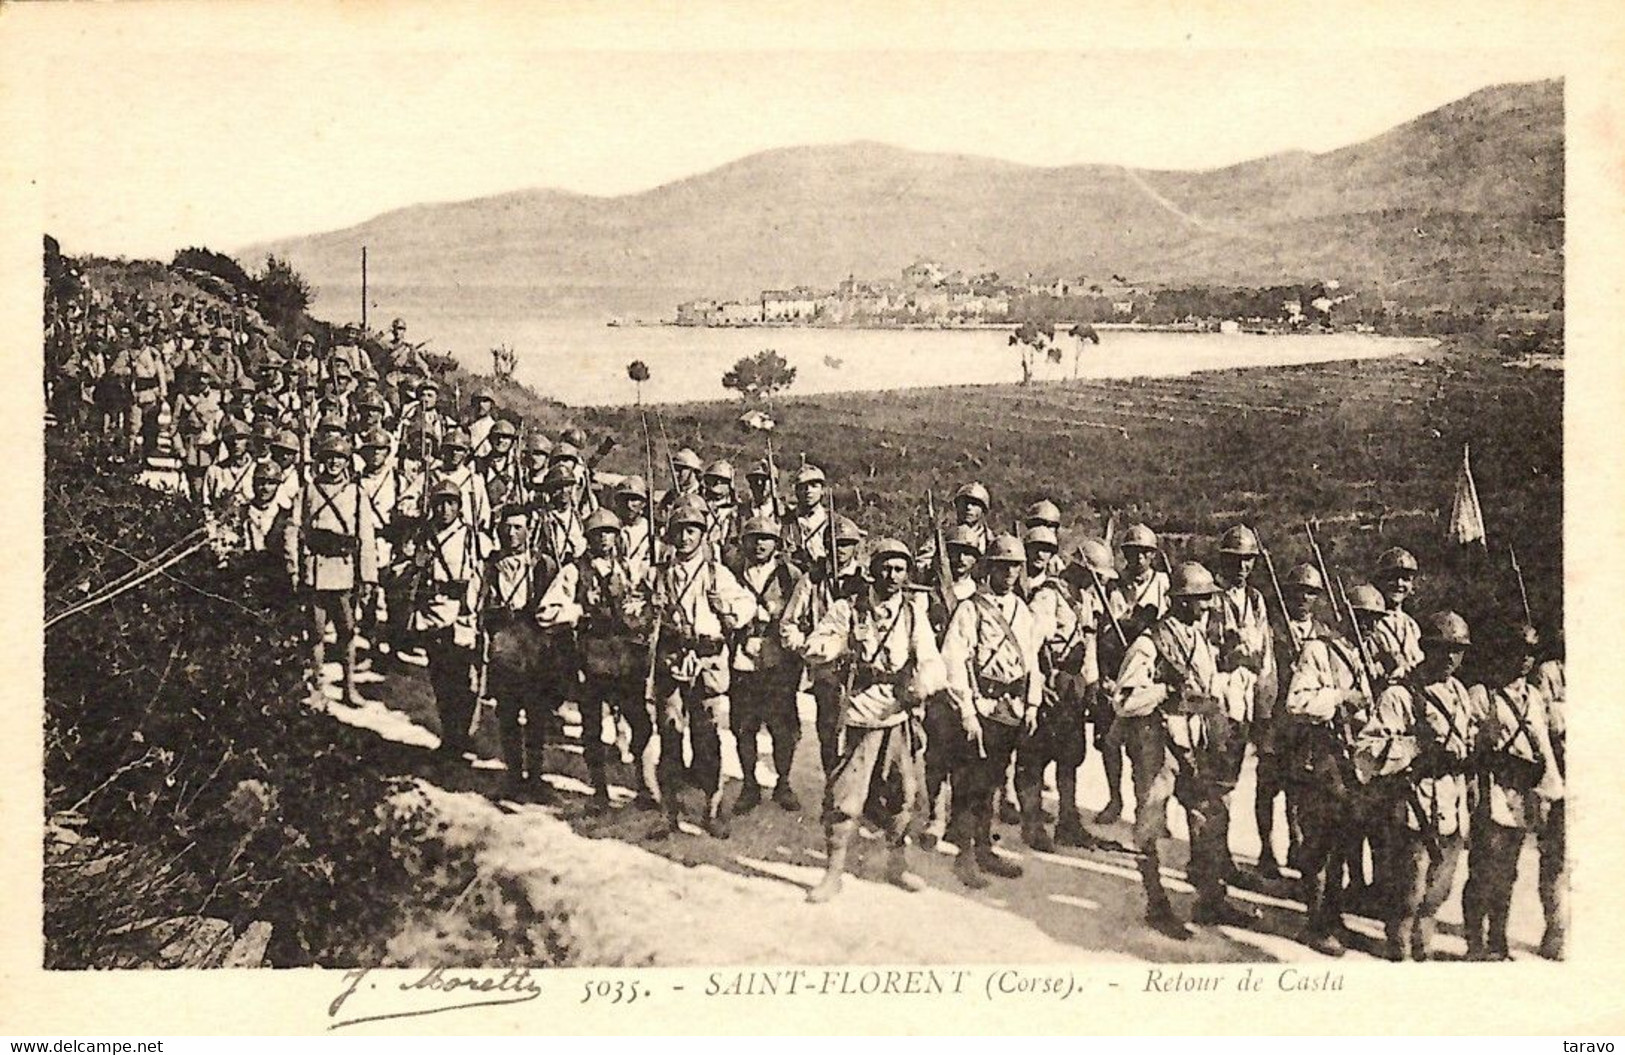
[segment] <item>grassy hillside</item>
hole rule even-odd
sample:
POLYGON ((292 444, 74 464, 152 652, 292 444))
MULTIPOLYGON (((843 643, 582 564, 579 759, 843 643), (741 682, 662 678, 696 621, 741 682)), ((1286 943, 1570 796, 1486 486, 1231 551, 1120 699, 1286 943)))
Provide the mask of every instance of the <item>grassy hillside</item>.
POLYGON ((687 295, 743 296, 796 282, 828 286, 847 276, 890 277, 922 254, 970 271, 1130 277, 1137 282, 1251 285, 1334 277, 1416 304, 1515 302, 1548 307, 1562 287, 1563 86, 1550 81, 1486 89, 1361 144, 1320 155, 1289 154, 1205 172, 1132 171, 1110 164, 1039 168, 976 157, 920 153, 872 143, 774 149, 644 193, 607 198, 542 190, 394 211, 356 227, 246 250, 250 258, 274 250, 325 290, 356 285, 359 247, 369 245, 378 286, 599 288, 606 310, 621 310, 610 288, 658 290, 672 303, 687 295))

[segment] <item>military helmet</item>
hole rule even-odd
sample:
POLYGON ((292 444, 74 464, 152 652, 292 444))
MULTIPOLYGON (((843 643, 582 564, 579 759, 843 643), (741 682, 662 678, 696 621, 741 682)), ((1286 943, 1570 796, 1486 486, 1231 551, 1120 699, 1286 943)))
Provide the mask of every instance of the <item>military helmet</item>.
POLYGON ((772 470, 767 461, 761 460, 752 464, 746 473, 747 479, 752 478, 770 479, 773 475, 772 470))
POLYGON ((963 500, 978 502, 986 510, 990 505, 990 496, 985 486, 978 482, 973 481, 965 484, 958 488, 953 497, 953 501, 957 502, 963 500))
POLYGON ((229 342, 234 338, 232 332, 229 328, 222 326, 217 326, 211 334, 212 338, 225 340, 229 342))
POLYGON ((759 515, 748 518, 742 527, 742 537, 746 539, 757 536, 778 539, 782 537, 782 530, 778 521, 771 517, 759 515))
POLYGON ((562 440, 553 446, 550 453, 550 460, 556 463, 568 460, 580 461, 580 451, 576 444, 562 440))
POLYGON ((568 425, 560 435, 560 440, 574 446, 578 451, 587 447, 587 439, 585 434, 580 428, 568 425))
POLYGON ((614 531, 620 531, 624 525, 616 514, 605 508, 601 507, 596 509, 585 518, 584 531, 589 536, 595 532, 607 530, 614 531))
POLYGON ((1026 511, 1024 523, 1028 525, 1046 525, 1052 527, 1058 527, 1061 520, 1061 512, 1055 503, 1047 499, 1042 499, 1031 504, 1026 511))
POLYGON ((276 435, 271 443, 272 448, 284 450, 291 452, 298 452, 301 448, 300 438, 291 429, 282 429, 276 435))
POLYGON ((864 534, 855 521, 848 517, 839 514, 835 521, 835 537, 837 545, 844 542, 855 543, 860 542, 864 534))
POLYGON ((1378 557, 1377 566, 1377 573, 1381 576, 1397 571, 1415 572, 1419 571, 1419 565, 1413 554, 1401 547, 1394 547, 1385 551, 1378 557))
POLYGON ((464 429, 459 427, 447 430, 442 439, 441 444, 441 450, 468 450, 471 446, 470 434, 464 429))
POLYGON ((390 436, 384 429, 375 426, 363 432, 359 438, 359 446, 360 450, 375 449, 388 449, 390 445, 390 436))
POLYGON ((572 486, 575 482, 574 474, 565 466, 560 464, 552 464, 542 476, 541 484, 542 490, 551 490, 558 488, 572 486))
POLYGON ((669 526, 674 527, 684 525, 697 526, 703 529, 708 525, 710 519, 708 510, 703 501, 695 496, 684 496, 676 502, 669 518, 669 526))
POLYGON ((428 390, 438 391, 441 388, 439 383, 434 377, 423 377, 416 387, 417 392, 421 393, 428 390))
POLYGON ((253 480, 254 484, 269 483, 280 484, 283 478, 283 470, 274 463, 269 461, 262 461, 255 468, 253 480))
POLYGON ((258 418, 254 423, 252 429, 252 435, 255 440, 268 443, 274 439, 277 431, 275 422, 267 418, 258 418))
POLYGON ((462 490, 452 481, 443 477, 436 480, 429 490, 428 500, 431 507, 445 501, 451 501, 460 505, 463 497, 462 490))
POLYGON ((950 548, 957 546, 971 550, 979 556, 983 554, 983 545, 980 534, 967 525, 958 525, 948 531, 945 537, 945 545, 950 548))
POLYGON ((683 447, 671 457, 671 462, 674 468, 691 470, 699 473, 704 467, 698 455, 691 448, 683 447))
POLYGON ((505 418, 496 421, 490 429, 489 435, 491 439, 504 438, 515 438, 518 434, 518 429, 512 421, 505 418))
POLYGON ((815 465, 808 463, 798 469, 795 476, 795 484, 817 483, 822 484, 826 482, 826 476, 822 469, 815 465))
POLYGON ((475 391, 471 397, 471 403, 477 403, 482 401, 493 403, 495 402, 494 398, 490 392, 483 389, 475 391))
POLYGON ((1255 532, 1246 525, 1236 525, 1225 532, 1220 539, 1219 553, 1237 556, 1259 556, 1260 546, 1255 532))
POLYGON ((383 412, 387 406, 381 394, 368 390, 359 394, 352 402, 357 409, 368 409, 383 412))
POLYGON ((1386 609, 1386 604, 1380 592, 1374 587, 1368 584, 1358 584, 1346 592, 1349 605, 1353 610, 1375 613, 1383 613, 1386 609))
POLYGON ((1311 563, 1300 563, 1292 568, 1288 573, 1283 583, 1284 587, 1295 587, 1308 591, 1322 592, 1326 589, 1324 580, 1317 567, 1311 563))
POLYGON ((1102 579, 1114 579, 1117 575, 1114 560, 1110 549, 1103 540, 1091 537, 1081 540, 1073 551, 1070 560, 1072 566, 1092 571, 1102 579))
POLYGON ((1138 549, 1143 550, 1155 550, 1159 548, 1159 539, 1155 532, 1143 523, 1136 523, 1126 529, 1119 545, 1122 550, 1138 549))
POLYGON ((318 457, 324 459, 337 456, 349 457, 354 453, 348 436, 340 435, 324 437, 318 446, 318 457))
POLYGON ((539 431, 531 433, 526 444, 527 451, 532 454, 549 454, 552 448, 551 442, 545 434, 539 431))
POLYGON ((647 500, 647 485, 640 475, 632 475, 624 478, 616 488, 615 493, 619 496, 647 500))
POLYGON ((1183 562, 1174 570, 1172 592, 1175 596, 1186 597, 1212 596, 1220 591, 1210 571, 1199 562, 1183 562))
POLYGON ((877 541, 869 557, 869 564, 872 569, 889 560, 898 559, 911 564, 913 560, 912 552, 906 544, 897 539, 887 537, 877 541))
POLYGON ((708 479, 724 479, 731 482, 734 477, 734 470, 730 462, 722 458, 713 462, 704 469, 703 476, 708 479))
POLYGON ((1439 611, 1427 617, 1422 628, 1421 640, 1425 643, 1435 643, 1464 648, 1471 644, 1468 624, 1460 615, 1452 611, 1439 611))
POLYGON ((228 418, 220 429, 220 437, 225 440, 238 439, 246 439, 251 435, 250 430, 246 423, 237 418, 228 418))
POLYGON ((1034 546, 1046 546, 1053 551, 1058 548, 1058 537, 1054 528, 1045 524, 1035 524, 1026 528, 1022 536, 1022 542, 1029 549, 1034 546))
POLYGON ((993 563, 1011 563, 1020 564, 1025 563, 1026 557, 1025 549, 1021 541, 1011 534, 1001 534, 992 541, 987 554, 987 559, 993 563))

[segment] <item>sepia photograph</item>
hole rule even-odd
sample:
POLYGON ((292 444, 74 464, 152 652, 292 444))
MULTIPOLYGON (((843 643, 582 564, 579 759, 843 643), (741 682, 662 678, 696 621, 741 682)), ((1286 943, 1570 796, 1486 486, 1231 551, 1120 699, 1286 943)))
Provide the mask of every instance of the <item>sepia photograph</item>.
POLYGON ((1571 956, 1566 744, 1565 433, 1566 65, 1542 48, 1134 48, 559 49, 538 31, 474 47, 364 46, 369 20, 335 5, 330 35, 207 46, 111 12, 104 37, 62 41, 40 85, 37 393, 13 394, 41 455, 39 624, 42 691, 39 816, 7 818, 41 847, 37 962, 47 974, 328 968, 317 1029, 429 1012, 368 992, 374 969, 495 1005, 535 998, 559 969, 686 968, 705 995, 955 993, 973 965, 1040 965, 992 988, 1047 985, 1048 967, 1131 968, 1136 992, 1200 991, 1204 965, 1265 965, 1281 989, 1340 992, 1346 968, 1445 961, 1462 988, 1506 961, 1560 964, 1571 956))

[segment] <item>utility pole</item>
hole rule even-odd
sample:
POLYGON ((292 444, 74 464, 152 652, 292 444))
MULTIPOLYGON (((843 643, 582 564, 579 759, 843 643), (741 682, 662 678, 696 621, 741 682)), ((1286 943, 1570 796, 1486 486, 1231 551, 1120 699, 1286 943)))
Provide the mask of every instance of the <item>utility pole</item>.
POLYGON ((361 250, 361 326, 363 333, 367 332, 368 294, 367 247, 363 246, 361 250))

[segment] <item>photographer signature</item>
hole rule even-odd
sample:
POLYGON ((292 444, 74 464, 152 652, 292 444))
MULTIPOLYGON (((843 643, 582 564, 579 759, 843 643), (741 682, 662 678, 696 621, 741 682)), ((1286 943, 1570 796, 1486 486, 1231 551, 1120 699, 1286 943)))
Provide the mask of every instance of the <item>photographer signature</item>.
POLYGON ((460 973, 441 968, 429 969, 413 980, 392 983, 371 978, 372 968, 355 968, 344 973, 345 989, 328 1005, 329 1031, 362 1023, 428 1015, 462 1009, 527 1002, 540 996, 542 987, 531 977, 530 968, 509 968, 502 974, 460 973), (351 1007, 351 1017, 339 1018, 353 996, 356 1005, 370 1012, 358 1015, 351 1007), (395 1010, 371 1010, 379 1000, 392 1001, 400 1000, 395 1010))

